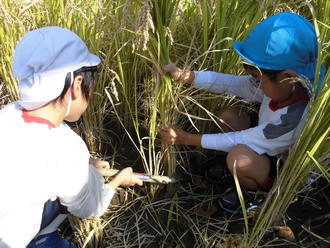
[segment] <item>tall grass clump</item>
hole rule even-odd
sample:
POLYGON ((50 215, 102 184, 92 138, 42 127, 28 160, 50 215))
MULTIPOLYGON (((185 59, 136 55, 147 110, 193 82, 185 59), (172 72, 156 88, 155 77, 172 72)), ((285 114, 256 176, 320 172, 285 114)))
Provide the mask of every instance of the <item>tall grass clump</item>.
POLYGON ((157 60, 157 51, 154 57, 150 58, 149 55, 150 44, 154 34, 156 32, 152 15, 153 5, 151 1, 138 1, 134 3, 128 2, 117 8, 117 14, 115 17, 121 25, 120 32, 114 32, 115 49, 116 49, 114 57, 116 62, 113 72, 116 76, 118 95, 117 101, 111 93, 107 90, 107 95, 111 103, 117 119, 139 154, 144 169, 148 174, 161 174, 161 160, 163 156, 159 150, 155 145, 158 123, 159 112, 161 107, 159 103, 160 99, 167 95, 157 93, 157 88, 162 87, 162 83, 155 84, 152 78, 152 70, 153 66, 152 59, 157 60), (136 19, 129 19, 127 15, 127 11, 135 10, 134 15, 136 19))
MULTIPOLYGON (((153 18, 153 22, 155 26, 155 30, 150 40, 149 55, 154 66, 159 68, 169 63, 170 63, 170 47, 174 41, 171 32, 171 22, 175 20, 176 9, 178 2, 177 0, 156 1, 156 0, 151 2, 152 10, 151 15, 153 18)), ((159 124, 168 125, 176 122, 178 114, 175 110, 175 106, 177 101, 177 95, 173 90, 172 81, 166 76, 161 77, 157 76, 154 79, 154 89, 150 96, 151 102, 149 133, 150 141, 149 148, 151 151, 155 151, 155 141, 158 130, 159 124)), ((162 146, 162 153, 160 157, 153 156, 154 166, 155 170, 159 173, 160 167, 157 160, 162 159, 164 164, 163 169, 167 175, 173 174, 177 162, 176 159, 173 147, 168 147, 162 146)))
POLYGON ((31 21, 31 25, 35 22, 27 12, 29 10, 25 10, 23 5, 18 1, 4 1, 0 9, 0 41, 1 55, 0 74, 2 79, 5 83, 4 87, 7 92, 10 92, 10 100, 12 101, 18 99, 18 94, 17 83, 13 76, 11 67, 12 61, 12 57, 16 44, 19 39, 27 30, 29 21, 31 21), (24 17, 22 18, 18 17, 16 13, 19 13, 19 16, 24 17))
MULTIPOLYGON (((118 32, 115 37, 116 50, 115 57, 117 63, 116 68, 118 87, 120 106, 116 105, 115 100, 112 94, 107 94, 118 119, 127 134, 137 150, 142 162, 144 168, 147 173, 156 175, 163 174, 172 175, 176 163, 175 154, 172 147, 160 147, 156 144, 159 124, 172 124, 176 122, 177 112, 175 111, 176 97, 173 92, 172 81, 166 76, 155 75, 155 68, 160 68, 164 65, 170 62, 169 52, 172 40, 170 28, 172 20, 175 20, 175 13, 178 1, 138 1, 134 3, 126 3, 123 7, 119 6, 118 11, 126 10, 127 5, 133 5, 139 10, 135 12, 136 20, 126 20, 124 27, 121 27, 122 32, 118 32)), ((122 19, 117 23, 123 23, 122 19)), ((127 18, 127 15, 121 15, 127 18)))

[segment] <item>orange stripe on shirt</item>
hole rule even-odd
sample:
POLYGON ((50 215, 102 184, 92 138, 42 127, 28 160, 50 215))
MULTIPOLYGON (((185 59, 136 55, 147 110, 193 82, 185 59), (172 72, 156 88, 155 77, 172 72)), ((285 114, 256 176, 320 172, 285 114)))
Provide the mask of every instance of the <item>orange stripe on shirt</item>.
POLYGON ((39 117, 29 115, 27 111, 23 110, 22 111, 22 117, 26 123, 35 123, 46 124, 50 126, 52 128, 56 128, 56 127, 53 123, 46 119, 39 117))

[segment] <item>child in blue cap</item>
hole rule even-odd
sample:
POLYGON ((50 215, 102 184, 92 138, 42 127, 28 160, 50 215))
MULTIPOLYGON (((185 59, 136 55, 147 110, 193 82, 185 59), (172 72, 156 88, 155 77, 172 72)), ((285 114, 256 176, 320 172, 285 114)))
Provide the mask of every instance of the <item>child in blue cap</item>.
MULTIPOLYGON (((261 189, 267 191, 272 187, 275 175, 277 158, 285 161, 289 147, 296 141, 303 126, 308 110, 308 105, 312 92, 317 62, 318 50, 317 37, 313 25, 303 17, 297 14, 289 12, 283 12, 270 17, 261 22, 250 32, 245 41, 241 42, 237 41, 233 44, 234 49, 244 61, 244 68, 249 76, 237 76, 208 71, 203 72, 183 70, 172 64, 164 66, 164 72, 169 72, 174 79, 197 88, 241 97, 249 102, 257 102, 261 103, 258 115, 258 124, 253 126, 249 115, 241 112, 233 106, 221 111, 219 116, 223 133, 213 134, 191 134, 175 126, 162 126, 160 132, 162 142, 170 145, 181 144, 228 152, 226 159, 228 169, 232 174, 235 163, 238 177, 240 184, 246 188, 252 190, 261 189)), ((222 206, 228 210, 233 211, 239 207, 239 202, 235 191, 230 192, 221 199, 222 206)), ((324 74, 324 69, 322 68, 318 84, 321 84, 324 74)), ((210 178, 216 169, 211 167, 208 171, 210 178)), ((220 164, 214 167, 224 166, 220 164)))

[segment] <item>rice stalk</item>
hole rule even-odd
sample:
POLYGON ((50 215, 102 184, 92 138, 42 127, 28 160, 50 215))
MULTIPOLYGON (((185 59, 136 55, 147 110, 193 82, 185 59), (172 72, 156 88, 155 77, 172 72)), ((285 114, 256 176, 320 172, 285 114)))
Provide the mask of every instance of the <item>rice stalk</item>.
POLYGON ((247 212, 246 208, 242 191, 238 181, 236 165, 236 161, 235 159, 233 166, 233 175, 235 182, 235 184, 237 192, 243 215, 245 227, 245 233, 249 233, 249 227, 248 223, 247 212))
MULTIPOLYGON (((154 82, 153 89, 148 97, 148 101, 150 102, 150 117, 148 125, 149 131, 148 147, 149 155, 149 166, 154 174, 159 174, 163 169, 166 175, 170 175, 174 172, 176 160, 173 151, 174 151, 172 147, 162 147, 162 155, 158 155, 157 149, 155 146, 155 142, 158 131, 158 123, 168 124, 173 123, 173 121, 176 117, 176 113, 172 111, 171 105, 173 105, 174 93, 173 93, 171 80, 167 77, 155 77, 156 81, 154 82), (158 158, 163 158, 161 163, 158 158), (162 168, 162 163, 166 167, 162 168)), ((148 38, 150 45, 149 44, 148 54, 153 65, 154 65, 158 68, 170 62, 169 52, 169 48, 171 44, 171 34, 169 31, 170 22, 173 18, 173 15, 178 1, 168 0, 166 1, 148 1, 144 3, 149 7, 145 7, 145 12, 147 12, 144 16, 150 19, 145 23, 154 23, 148 26, 154 27, 153 32, 148 38)))
POLYGON ((79 218, 69 215, 69 220, 70 224, 73 228, 74 236, 75 234, 76 239, 81 247, 102 247, 103 239, 103 227, 99 218, 95 218, 91 220, 82 220, 79 218))

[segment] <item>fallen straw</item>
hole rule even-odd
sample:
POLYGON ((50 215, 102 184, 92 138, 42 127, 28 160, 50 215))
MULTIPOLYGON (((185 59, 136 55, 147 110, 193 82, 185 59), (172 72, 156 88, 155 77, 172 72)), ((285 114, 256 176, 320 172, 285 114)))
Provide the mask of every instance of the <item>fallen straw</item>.
MULTIPOLYGON (((177 181, 173 178, 167 177, 168 176, 163 176, 149 175, 141 173, 134 173, 135 177, 136 176, 140 179, 145 182, 155 183, 164 184, 174 183, 177 181)), ((119 171, 120 170, 112 169, 98 168, 99 173, 103 176, 106 177, 111 177, 118 173, 119 171)))

